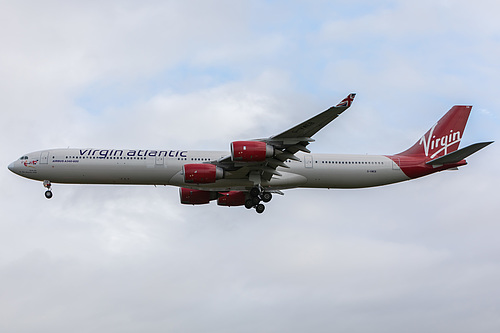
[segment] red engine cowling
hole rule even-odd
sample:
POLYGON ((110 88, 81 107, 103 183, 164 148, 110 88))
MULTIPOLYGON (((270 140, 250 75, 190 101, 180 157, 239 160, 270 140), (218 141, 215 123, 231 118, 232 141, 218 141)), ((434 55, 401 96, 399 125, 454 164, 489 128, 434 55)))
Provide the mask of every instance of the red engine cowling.
POLYGON ((256 141, 236 141, 231 143, 231 156, 233 161, 253 162, 257 162, 264 161, 266 157, 272 157, 274 154, 274 148, 264 142, 256 141))
POLYGON ((210 200, 216 200, 217 192, 190 189, 184 188, 179 189, 180 200, 182 204, 191 204, 193 205, 208 204, 210 200))
POLYGON ((220 195, 217 200, 217 204, 221 206, 240 206, 245 204, 246 197, 246 193, 241 191, 232 191, 228 192, 219 193, 220 195))
POLYGON ((212 164, 187 164, 183 166, 184 180, 185 183, 194 183, 198 184, 213 183, 217 180, 223 178, 224 173, 222 169, 212 164))

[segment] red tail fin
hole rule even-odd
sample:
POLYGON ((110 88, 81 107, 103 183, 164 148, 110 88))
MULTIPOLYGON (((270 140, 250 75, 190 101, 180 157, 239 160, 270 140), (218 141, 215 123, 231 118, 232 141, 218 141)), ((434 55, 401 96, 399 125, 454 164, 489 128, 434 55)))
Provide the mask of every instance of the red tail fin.
POLYGON ((431 160, 457 150, 458 149, 472 106, 453 106, 426 134, 410 148, 403 152, 398 154, 400 156, 406 156, 421 157, 427 160, 431 160))

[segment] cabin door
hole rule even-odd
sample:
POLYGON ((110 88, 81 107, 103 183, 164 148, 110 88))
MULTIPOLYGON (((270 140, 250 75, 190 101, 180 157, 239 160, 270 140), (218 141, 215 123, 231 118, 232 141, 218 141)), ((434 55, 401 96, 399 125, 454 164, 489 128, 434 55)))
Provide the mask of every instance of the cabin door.
POLYGON ((305 168, 312 168, 313 166, 313 160, 311 155, 305 155, 304 158, 305 168))
POLYGON ((45 151, 41 153, 40 160, 40 164, 47 164, 48 162, 48 158, 49 152, 47 151, 45 151))

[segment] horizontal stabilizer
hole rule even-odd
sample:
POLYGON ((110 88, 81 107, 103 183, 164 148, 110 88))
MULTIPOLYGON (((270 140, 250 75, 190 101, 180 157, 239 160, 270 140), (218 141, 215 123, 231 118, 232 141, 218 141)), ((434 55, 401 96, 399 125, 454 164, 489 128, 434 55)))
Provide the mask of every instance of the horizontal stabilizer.
POLYGON ((431 165, 440 165, 457 163, 492 143, 493 141, 488 142, 476 143, 453 152, 430 161, 426 162, 426 164, 431 165))

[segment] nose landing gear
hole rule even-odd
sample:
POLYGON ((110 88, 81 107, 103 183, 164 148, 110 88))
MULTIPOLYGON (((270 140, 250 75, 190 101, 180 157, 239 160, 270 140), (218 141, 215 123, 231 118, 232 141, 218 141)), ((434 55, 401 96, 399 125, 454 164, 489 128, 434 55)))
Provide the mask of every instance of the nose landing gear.
POLYGON ((48 180, 44 180, 43 182, 43 186, 47 189, 45 193, 45 197, 48 199, 51 199, 53 195, 52 191, 51 190, 51 182, 48 180))

